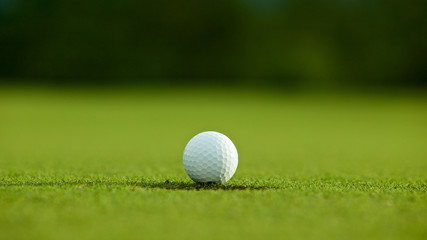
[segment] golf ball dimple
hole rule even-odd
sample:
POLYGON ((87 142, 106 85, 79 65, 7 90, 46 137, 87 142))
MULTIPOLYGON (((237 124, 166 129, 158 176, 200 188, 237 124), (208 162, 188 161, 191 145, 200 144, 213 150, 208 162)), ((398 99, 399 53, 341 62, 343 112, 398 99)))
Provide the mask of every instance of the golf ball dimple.
POLYGON ((220 133, 212 131, 200 133, 193 137, 188 143, 185 148, 183 156, 183 162, 184 168, 189 177, 196 182, 205 183, 211 182, 216 183, 225 183, 233 176, 237 168, 238 162, 238 155, 237 150, 232 141, 226 136, 220 133))

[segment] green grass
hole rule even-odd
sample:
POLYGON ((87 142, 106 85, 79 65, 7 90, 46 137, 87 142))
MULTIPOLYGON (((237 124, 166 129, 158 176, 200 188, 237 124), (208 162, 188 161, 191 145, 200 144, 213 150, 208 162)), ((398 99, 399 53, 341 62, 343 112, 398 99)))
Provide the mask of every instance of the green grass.
POLYGON ((427 98, 413 93, 372 95, 348 94, 296 94, 258 91, 161 89, 139 90, 72 90, 3 88, 0 92, 0 239, 158 239, 171 238, 194 239, 267 239, 271 238, 302 239, 427 239, 427 98), (208 130, 215 130, 230 136, 239 151, 239 166, 234 177, 224 185, 193 183, 186 175, 182 167, 182 152, 189 139, 196 134, 208 130))

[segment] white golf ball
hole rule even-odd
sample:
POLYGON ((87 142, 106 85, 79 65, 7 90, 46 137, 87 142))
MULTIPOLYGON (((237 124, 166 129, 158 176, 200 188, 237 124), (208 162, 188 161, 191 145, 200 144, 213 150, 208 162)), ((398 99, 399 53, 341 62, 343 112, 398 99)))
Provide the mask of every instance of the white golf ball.
POLYGON ((237 168, 238 162, 238 155, 237 150, 232 141, 226 136, 220 133, 212 131, 200 133, 192 138, 188 143, 185 148, 183 156, 183 162, 184 168, 189 177, 196 182, 205 183, 211 182, 216 183, 225 183, 233 176, 237 168))

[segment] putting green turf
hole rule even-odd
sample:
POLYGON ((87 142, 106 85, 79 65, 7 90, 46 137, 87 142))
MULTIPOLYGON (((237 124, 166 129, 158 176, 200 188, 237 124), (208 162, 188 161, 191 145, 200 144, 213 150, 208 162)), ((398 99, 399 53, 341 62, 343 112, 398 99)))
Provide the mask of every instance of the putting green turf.
POLYGON ((385 94, 379 95, 335 94, 295 94, 261 91, 160 89, 142 90, 92 90, 24 89, 3 87, 0 91, 0 233, 2 239, 151 239, 173 238, 196 239, 267 238, 298 239, 427 239, 427 98, 419 94, 385 94), (239 166, 234 177, 224 185, 200 185, 192 183, 182 168, 182 152, 188 140, 197 133, 208 130, 220 131, 230 137, 239 151, 239 166))

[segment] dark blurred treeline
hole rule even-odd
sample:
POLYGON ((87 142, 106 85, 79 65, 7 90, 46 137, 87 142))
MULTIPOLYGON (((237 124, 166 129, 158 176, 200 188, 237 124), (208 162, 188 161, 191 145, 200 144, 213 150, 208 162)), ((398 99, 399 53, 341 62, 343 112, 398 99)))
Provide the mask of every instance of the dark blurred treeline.
POLYGON ((427 0, 321 0, 217 0, 213 1, 179 0, 155 0, 151 1, 123 0, 118 1, 106 0, 0 0, 0 77, 5 81, 28 81, 52 83, 86 83, 95 84, 129 82, 152 83, 170 83, 215 82, 225 84, 246 84, 255 86, 334 87, 344 86, 415 87, 426 87, 427 77, 427 0))

